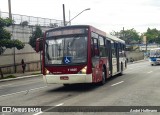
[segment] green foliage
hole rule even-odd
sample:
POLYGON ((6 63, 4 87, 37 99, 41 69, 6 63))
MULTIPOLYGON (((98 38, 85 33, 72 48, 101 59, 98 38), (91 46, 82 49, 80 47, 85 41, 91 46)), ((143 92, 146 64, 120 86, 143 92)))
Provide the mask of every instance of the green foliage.
POLYGON ((15 78, 17 77, 13 75, 9 75, 1 79, 7 79, 11 78, 15 78))
POLYGON ((10 26, 14 21, 10 19, 9 18, 5 19, 0 18, 0 55, 3 53, 6 48, 11 48, 15 47, 19 50, 23 48, 24 48, 24 43, 20 42, 22 41, 16 40, 11 40, 11 36, 12 36, 10 32, 7 31, 4 27, 10 26))
POLYGON ((2 28, 0 28, 0 40, 5 39, 10 39, 11 37, 11 33, 9 33, 6 29, 2 28))
POLYGON ((115 31, 111 33, 111 34, 120 38, 124 40, 126 40, 124 41, 128 44, 139 43, 141 40, 138 32, 133 28, 132 29, 126 30, 122 30, 119 32, 115 32, 115 31))
POLYGON ((137 43, 141 40, 139 35, 137 34, 139 34, 136 30, 132 28, 133 29, 127 30, 123 30, 125 31, 121 30, 120 33, 124 35, 124 37, 121 37, 127 42, 125 43, 130 44, 137 43))
POLYGON ((148 28, 147 30, 148 31, 143 34, 146 36, 148 44, 149 43, 155 43, 153 42, 157 43, 160 43, 160 31, 155 28, 156 29, 152 29, 148 28))
POLYGON ((9 18, 3 19, 4 18, 0 18, 0 28, 2 28, 6 26, 7 26, 7 27, 11 25, 14 21, 9 18))
MULTIPOLYGON (((31 45, 34 50, 35 50, 36 44, 36 39, 38 38, 42 38, 43 37, 43 33, 40 27, 41 26, 36 25, 35 31, 32 33, 32 36, 30 36, 29 44, 31 45)), ((41 43, 40 46, 41 48, 40 48, 42 51, 42 46, 43 47, 41 43)))

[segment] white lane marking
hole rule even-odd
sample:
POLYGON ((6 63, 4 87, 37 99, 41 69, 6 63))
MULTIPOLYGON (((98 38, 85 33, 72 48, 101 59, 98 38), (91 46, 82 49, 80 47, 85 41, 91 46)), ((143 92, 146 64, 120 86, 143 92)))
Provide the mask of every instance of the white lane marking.
POLYGON ((60 106, 64 104, 65 103, 61 103, 56 105, 54 106, 60 106))
POLYGON ((46 88, 48 86, 43 86, 45 87, 41 87, 28 90, 30 91, 34 91, 34 90, 46 88))
POLYGON ((61 103, 59 104, 58 104, 53 107, 52 107, 48 109, 44 110, 44 111, 43 113, 42 111, 35 114, 32 115, 39 115, 44 113, 46 111, 50 110, 56 107, 55 106, 59 107, 58 106, 64 105, 63 104, 65 103, 61 103))
POLYGON ((134 69, 132 68, 127 68, 130 69, 134 69))
POLYGON ((152 73, 154 71, 148 71, 150 72, 146 72, 148 73, 152 73))
POLYGON ((23 91, 21 91, 9 94, 3 95, 0 96, 0 97, 4 97, 13 95, 25 92, 27 92, 39 89, 46 88, 48 86, 43 86, 45 87, 42 87, 31 89, 23 91))
POLYGON ((13 84, 9 84, 5 85, 0 85, 0 87, 3 87, 12 85, 13 84))
POLYGON ((42 111, 35 114, 32 115, 38 115, 44 113, 42 112, 42 111))
POLYGON ((4 97, 17 94, 22 93, 28 91, 26 90, 24 91, 22 91, 14 93, 3 95, 0 96, 0 97, 4 97))
POLYGON ((120 82, 110 85, 113 86, 114 86, 124 82, 125 81, 120 81, 120 82))

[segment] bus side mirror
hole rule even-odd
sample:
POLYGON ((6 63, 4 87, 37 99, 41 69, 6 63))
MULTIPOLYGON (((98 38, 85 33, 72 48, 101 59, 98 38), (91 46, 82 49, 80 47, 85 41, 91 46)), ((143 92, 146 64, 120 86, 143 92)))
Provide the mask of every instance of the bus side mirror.
POLYGON ((36 41, 36 46, 35 50, 38 54, 38 52, 43 50, 43 39, 41 38, 37 38, 36 41))

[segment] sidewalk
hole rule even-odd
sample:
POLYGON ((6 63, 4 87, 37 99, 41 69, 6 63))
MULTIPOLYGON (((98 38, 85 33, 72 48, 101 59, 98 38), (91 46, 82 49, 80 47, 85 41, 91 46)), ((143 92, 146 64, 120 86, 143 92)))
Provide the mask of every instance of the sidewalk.
MULTIPOLYGON (((17 78, 10 78, 4 79, 0 79, 0 82, 13 80, 25 78, 35 77, 38 76, 42 76, 41 72, 39 71, 30 71, 32 72, 19 73, 5 74, 4 73, 4 77, 6 77, 10 75, 12 75, 16 77, 17 78)), ((144 60, 140 60, 132 62, 128 62, 127 64, 132 64, 145 61, 148 61, 148 59, 142 59, 144 60)))
POLYGON ((3 74, 4 78, 11 75, 15 76, 15 78, 14 78, 0 79, 0 82, 4 81, 8 81, 18 79, 26 78, 38 76, 42 75, 40 71, 30 71, 32 72, 18 73, 4 74, 4 76, 3 74))
POLYGON ((148 61, 148 59, 141 59, 143 60, 139 60, 131 62, 127 62, 127 64, 132 64, 141 62, 148 61))

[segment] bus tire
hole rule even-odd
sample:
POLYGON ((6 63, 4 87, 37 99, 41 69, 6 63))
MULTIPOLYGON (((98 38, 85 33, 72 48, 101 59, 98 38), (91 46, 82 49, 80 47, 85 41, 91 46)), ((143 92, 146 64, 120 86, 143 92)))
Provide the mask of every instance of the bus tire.
POLYGON ((101 80, 100 85, 104 85, 106 82, 106 71, 103 66, 102 78, 102 82, 101 80))
POLYGON ((123 75, 123 63, 121 63, 121 71, 119 75, 121 75, 119 76, 123 75))
POLYGON ((72 85, 69 84, 63 84, 64 87, 68 87, 72 85))

